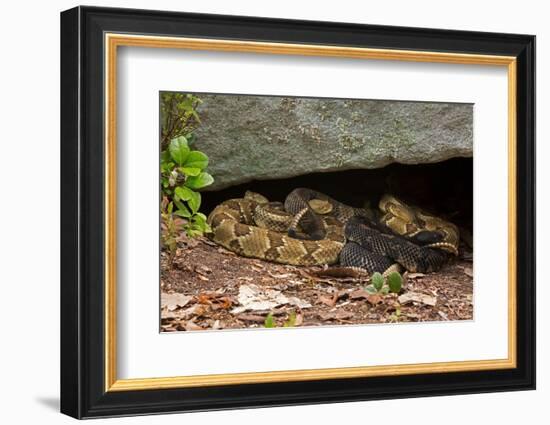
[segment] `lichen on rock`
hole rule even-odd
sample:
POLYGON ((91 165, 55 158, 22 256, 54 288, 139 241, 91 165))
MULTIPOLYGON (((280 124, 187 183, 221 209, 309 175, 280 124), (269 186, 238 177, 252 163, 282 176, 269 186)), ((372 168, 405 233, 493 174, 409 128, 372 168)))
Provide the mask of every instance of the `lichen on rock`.
POLYGON ((202 123, 196 131, 196 147, 210 157, 209 170, 216 180, 208 190, 216 190, 254 180, 279 179, 317 172, 353 169, 369 169, 382 167, 391 163, 418 164, 437 162, 456 157, 471 157, 473 153, 473 104, 350 99, 336 99, 214 94, 199 94, 202 102, 198 110, 202 123))

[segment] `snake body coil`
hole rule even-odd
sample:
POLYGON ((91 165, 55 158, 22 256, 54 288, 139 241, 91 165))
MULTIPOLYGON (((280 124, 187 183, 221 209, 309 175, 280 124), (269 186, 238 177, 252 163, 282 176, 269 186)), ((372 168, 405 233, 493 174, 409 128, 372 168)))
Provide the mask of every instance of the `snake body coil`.
POLYGON ((320 192, 300 187, 289 194, 283 204, 270 202, 261 195, 249 193, 243 198, 228 200, 217 206, 207 218, 212 230, 211 238, 220 245, 240 255, 286 264, 307 266, 340 264, 344 266, 360 267, 371 273, 376 271, 384 272, 396 263, 408 271, 419 272, 436 271, 446 263, 452 254, 457 254, 458 244, 458 230, 454 225, 434 216, 429 215, 414 207, 410 207, 391 195, 384 196, 380 202, 378 211, 352 207, 337 201, 320 192))

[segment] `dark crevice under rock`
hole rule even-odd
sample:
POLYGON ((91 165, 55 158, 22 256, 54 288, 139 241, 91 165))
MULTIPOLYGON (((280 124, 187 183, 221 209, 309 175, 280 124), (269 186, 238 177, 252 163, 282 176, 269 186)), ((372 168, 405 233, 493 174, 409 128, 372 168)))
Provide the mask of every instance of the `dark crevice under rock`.
POLYGON ((275 201, 283 201, 288 193, 298 187, 306 187, 323 192, 342 202, 359 207, 368 201, 375 206, 382 194, 391 193, 412 204, 417 205, 440 216, 448 219, 458 225, 472 230, 473 204, 473 158, 456 158, 432 164, 414 165, 393 164, 377 169, 353 170, 306 174, 291 178, 259 181, 257 180, 216 191, 202 193, 202 210, 207 214, 218 204, 228 199, 242 197, 246 190, 258 192, 275 201))

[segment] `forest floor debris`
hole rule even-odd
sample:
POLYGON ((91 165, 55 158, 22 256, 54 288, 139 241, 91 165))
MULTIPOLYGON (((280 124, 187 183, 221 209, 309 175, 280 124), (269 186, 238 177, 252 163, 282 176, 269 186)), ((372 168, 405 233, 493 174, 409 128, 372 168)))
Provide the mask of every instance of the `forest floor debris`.
POLYGON ((161 330, 166 332, 214 329, 263 328, 268 320, 270 327, 411 322, 471 320, 473 316, 473 280, 471 251, 462 246, 460 256, 436 274, 405 273, 402 294, 372 295, 363 289, 369 282, 367 276, 347 277, 331 276, 323 271, 323 267, 299 267, 277 264, 255 259, 240 257, 202 237, 191 240, 180 236, 177 251, 171 266, 167 253, 161 251, 161 330))

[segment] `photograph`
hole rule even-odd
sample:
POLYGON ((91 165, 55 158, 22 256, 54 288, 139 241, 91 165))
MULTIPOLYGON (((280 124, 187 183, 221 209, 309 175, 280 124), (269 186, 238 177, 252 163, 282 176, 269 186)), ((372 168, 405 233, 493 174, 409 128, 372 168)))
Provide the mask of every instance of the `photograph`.
MULTIPOLYGON (((60 291, 53 291, 59 327, 59 411, 77 419, 290 406, 311 405, 308 409, 324 409, 320 404, 369 401, 369 418, 387 419, 387 407, 374 414, 370 409, 427 397, 476 394, 483 405, 491 394, 536 389, 536 310, 535 64, 536 38, 511 9, 504 25, 482 16, 476 25, 420 19, 393 7, 386 20, 355 12, 339 23, 337 14, 313 16, 318 7, 299 14, 272 16, 226 9, 188 11, 77 6, 63 11, 55 35, 60 56, 60 120, 60 158, 49 168, 60 171, 60 262, 45 261, 60 272, 60 291)), ((414 415, 408 407, 397 421, 427 417, 424 406, 414 415)), ((448 406, 428 417, 444 418, 447 411, 473 411, 448 406)), ((457 9, 449 16, 471 22, 472 14, 457 9)), ((36 210, 22 208, 33 219, 8 223, 35 223, 36 210)), ((20 255, 27 268, 36 259, 20 255)))
POLYGON ((159 142, 160 332, 310 327, 474 320, 473 243, 473 126, 474 104, 375 99, 361 99, 163 91, 159 93, 159 142))

